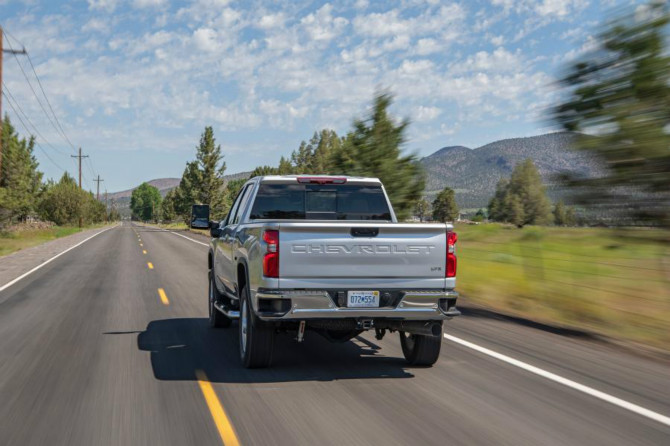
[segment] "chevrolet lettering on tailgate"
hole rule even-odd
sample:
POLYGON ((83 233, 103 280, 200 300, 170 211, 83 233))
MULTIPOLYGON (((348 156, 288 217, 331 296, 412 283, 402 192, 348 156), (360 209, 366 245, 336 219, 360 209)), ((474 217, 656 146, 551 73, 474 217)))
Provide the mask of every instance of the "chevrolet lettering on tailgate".
POLYGON ((295 244, 291 246, 291 251, 296 254, 373 254, 408 254, 413 255, 428 254, 437 247, 431 245, 405 245, 401 246, 397 245, 374 244, 358 245, 330 244, 295 244))

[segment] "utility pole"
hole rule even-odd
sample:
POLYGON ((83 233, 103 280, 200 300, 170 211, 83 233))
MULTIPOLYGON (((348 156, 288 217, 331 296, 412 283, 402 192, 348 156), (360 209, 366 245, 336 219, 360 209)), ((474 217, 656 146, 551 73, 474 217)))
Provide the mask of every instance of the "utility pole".
MULTIPOLYGON (((3 41, 4 31, 0 25, 0 89, 2 85, 3 73, 3 57, 4 53, 16 55, 21 54, 27 54, 25 48, 19 51, 11 49, 7 50, 3 48, 3 41)), ((4 118, 2 114, 2 94, 0 94, 0 173, 1 171, 2 164, 3 144, 2 135, 4 128, 4 118)))
POLYGON ((100 182, 104 181, 104 179, 100 179, 100 174, 99 176, 98 174, 97 179, 92 180, 95 181, 97 184, 96 200, 100 201, 99 200, 99 190, 100 182))
MULTIPOLYGON (((78 158, 79 176, 79 187, 81 191, 82 189, 82 158, 86 158, 89 156, 85 155, 82 155, 82 150, 80 146, 79 148, 78 155, 71 155, 72 158, 78 158)), ((81 210, 80 209, 79 223, 79 227, 80 229, 83 225, 83 219, 81 214, 81 210)))
POLYGON ((108 206, 108 196, 106 188, 105 191, 105 210, 106 208, 105 215, 105 223, 108 223, 108 217, 109 213, 108 206))

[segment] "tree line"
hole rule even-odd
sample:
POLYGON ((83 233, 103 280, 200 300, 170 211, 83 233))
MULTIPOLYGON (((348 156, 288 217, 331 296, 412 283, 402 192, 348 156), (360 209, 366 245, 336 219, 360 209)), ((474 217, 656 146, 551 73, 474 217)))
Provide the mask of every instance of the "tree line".
POLYGON ((7 115, 2 122, 2 163, 0 171, 0 228, 18 221, 24 221, 30 217, 38 217, 46 221, 51 221, 58 225, 77 225, 80 218, 86 224, 118 219, 119 215, 115 208, 108 214, 104 204, 95 199, 92 193, 80 189, 73 178, 66 171, 58 182, 51 180, 43 181, 43 173, 38 170, 39 165, 34 155, 35 137, 21 138, 7 115))

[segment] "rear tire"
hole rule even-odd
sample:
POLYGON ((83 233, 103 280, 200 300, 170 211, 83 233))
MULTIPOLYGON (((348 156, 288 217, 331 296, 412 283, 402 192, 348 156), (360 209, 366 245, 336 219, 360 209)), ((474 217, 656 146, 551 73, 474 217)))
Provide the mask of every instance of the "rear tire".
POLYGON ((210 269, 209 276, 208 304, 209 310, 209 323, 212 328, 226 328, 230 326, 233 321, 217 309, 214 305, 215 302, 221 302, 223 297, 216 287, 214 280, 213 272, 210 269))
POLYGON ((246 287, 241 290, 240 309, 239 336, 239 346, 240 356, 242 363, 245 368, 265 368, 270 366, 272 360, 275 331, 273 326, 268 323, 261 320, 254 314, 250 304, 249 294, 246 287))
POLYGON ((432 366, 439 359, 442 343, 442 336, 414 335, 403 332, 399 332, 401 345, 404 356, 408 363, 419 366, 432 366))

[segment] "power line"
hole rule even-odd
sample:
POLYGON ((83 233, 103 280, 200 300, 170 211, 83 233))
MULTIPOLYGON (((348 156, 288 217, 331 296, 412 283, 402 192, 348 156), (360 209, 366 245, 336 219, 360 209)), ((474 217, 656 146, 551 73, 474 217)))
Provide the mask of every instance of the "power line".
MULTIPOLYGON (((16 115, 19 121, 23 126, 27 133, 30 133, 30 130, 16 110, 12 102, 3 90, 2 94, 7 100, 7 102, 16 115)), ((40 149, 51 163, 64 172, 68 172, 58 164, 52 159, 44 148, 35 140, 35 145, 40 149)))
MULTIPOLYGON (((58 118, 47 96, 40 79, 38 76, 31 58, 28 52, 24 50, 34 75, 37 81, 39 87, 55 120, 57 124, 61 134, 68 143, 72 149, 76 151, 75 147, 65 132, 63 127, 58 118)), ((10 33, 4 30, 3 31, 6 36, 10 37, 20 44, 21 42, 10 33)), ((9 45, 9 39, 8 42, 9 45)))
MULTIPOLYGON (((10 97, 18 110, 23 116, 30 125, 36 135, 40 137, 43 141, 45 143, 55 151, 63 155, 67 155, 67 154, 58 149, 49 142, 41 133, 30 119, 23 109, 20 107, 19 102, 13 95, 5 83, 3 81, 2 85, 8 96, 8 102, 10 97)), ((27 133, 32 133, 30 129, 26 128, 27 133)))
POLYGON ((70 139, 69 139, 56 115, 43 87, 39 77, 38 76, 35 69, 29 54, 27 51, 26 55, 32 70, 36 78, 41 91, 53 116, 57 123, 62 135, 64 138, 74 150, 74 146, 70 139))
MULTIPOLYGON (((44 106, 32 84, 29 79, 23 67, 18 58, 14 57, 23 75, 38 103, 40 107, 49 121, 56 131, 58 134, 59 132, 58 128, 44 106)), ((11 50, 13 51, 12 46, 8 38, 7 43, 11 50)), ((3 33, 7 36, 7 35, 3 29, 3 33)))

